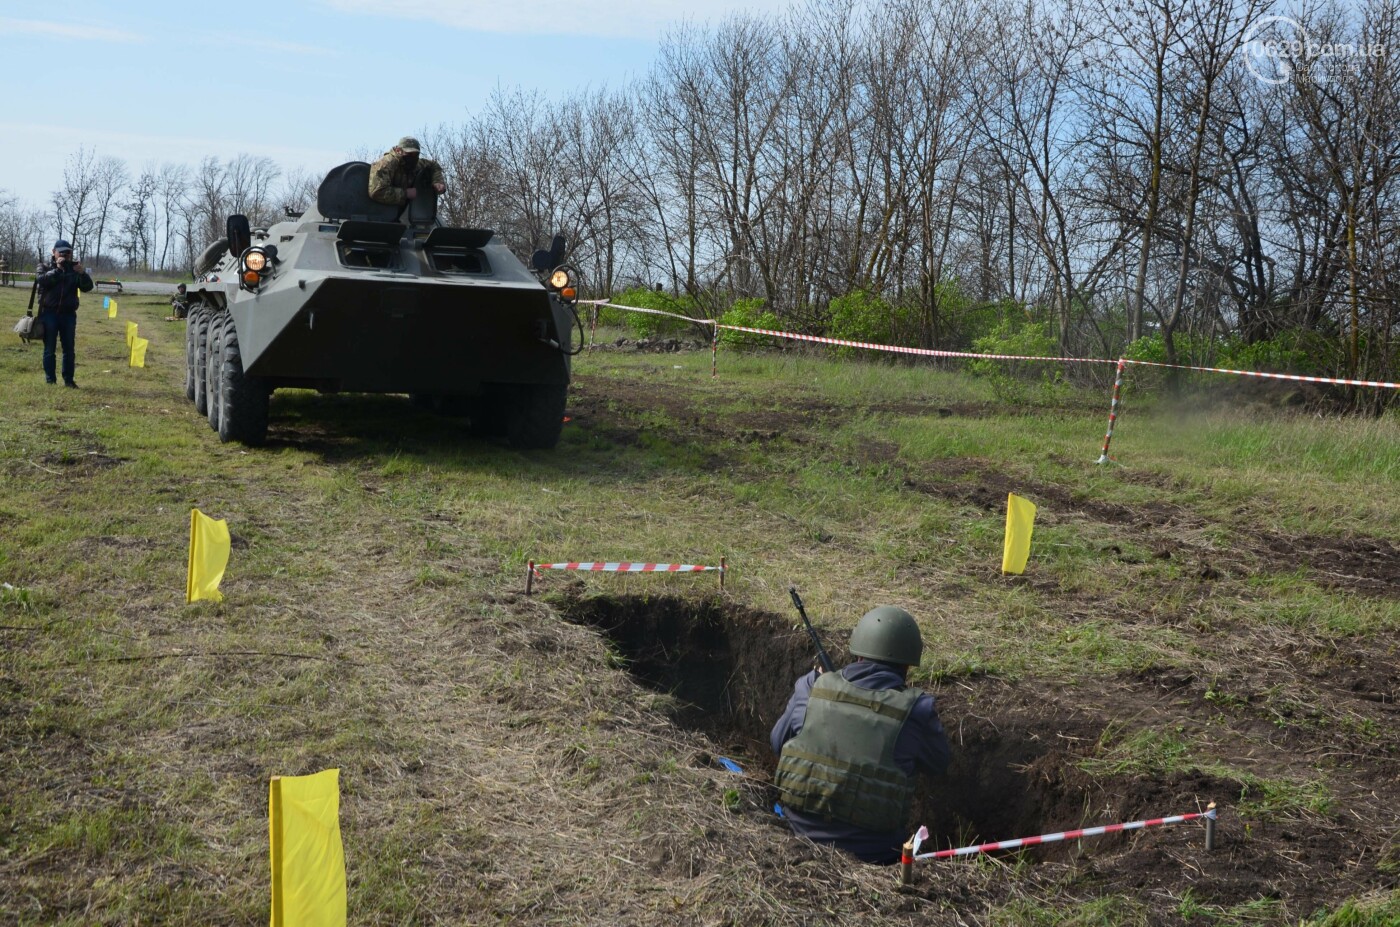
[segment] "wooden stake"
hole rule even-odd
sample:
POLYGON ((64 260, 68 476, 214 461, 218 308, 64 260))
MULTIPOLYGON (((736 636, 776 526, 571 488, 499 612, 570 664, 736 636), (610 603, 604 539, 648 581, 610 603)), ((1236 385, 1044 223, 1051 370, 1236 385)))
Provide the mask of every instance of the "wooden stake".
POLYGON ((900 871, 899 880, 901 885, 907 886, 912 884, 914 859, 914 848, 912 839, 903 845, 900 863, 900 871))

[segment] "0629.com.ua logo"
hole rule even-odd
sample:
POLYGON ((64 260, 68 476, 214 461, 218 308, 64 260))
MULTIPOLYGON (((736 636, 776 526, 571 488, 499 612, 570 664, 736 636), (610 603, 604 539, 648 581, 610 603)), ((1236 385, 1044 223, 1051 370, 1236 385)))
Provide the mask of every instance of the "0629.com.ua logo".
POLYGON ((1316 72, 1332 73, 1341 67, 1355 68, 1367 57, 1377 58, 1385 55, 1386 47, 1384 43, 1321 40, 1313 37, 1299 21, 1288 16, 1272 15, 1260 19, 1252 25, 1246 36, 1242 50, 1248 70, 1262 83, 1281 84, 1288 82, 1301 69, 1316 72))

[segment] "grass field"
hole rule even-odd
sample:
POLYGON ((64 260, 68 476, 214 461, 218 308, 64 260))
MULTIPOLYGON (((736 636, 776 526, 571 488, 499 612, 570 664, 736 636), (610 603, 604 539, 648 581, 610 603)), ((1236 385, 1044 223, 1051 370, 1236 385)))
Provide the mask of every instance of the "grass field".
MULTIPOLYGON (((405 398, 276 393, 267 448, 222 445, 183 395, 184 324, 164 322, 165 299, 124 296, 112 321, 87 297, 78 328, 78 391, 44 385, 36 346, 0 341, 0 756, 0 922, 20 924, 252 924, 268 916, 267 778, 340 767, 351 924, 1296 924, 1375 927, 1400 923, 1400 418, 1332 419, 1278 411, 1270 392, 1208 386, 1222 401, 1169 404, 1130 388, 1114 442, 1115 464, 1095 466, 1107 413, 1107 389, 1029 388, 1013 403, 960 372, 786 353, 722 353, 714 380, 708 352, 589 351, 577 359, 565 435, 556 451, 524 453, 467 437, 463 422, 419 412, 405 398), (874 603, 901 604, 921 619, 927 646, 917 680, 936 695, 957 756, 948 778, 925 781, 918 814, 942 846, 1221 807, 1221 847, 1207 857, 1194 824, 920 869, 915 886, 898 890, 892 873, 795 840, 773 818, 765 733, 812 654, 786 600, 794 582, 837 656, 854 621, 874 603), (234 539, 222 604, 183 604, 189 509, 227 520, 234 539), (731 565, 722 595, 712 573, 669 577, 548 573, 523 596, 526 559, 718 562, 731 565), (1039 505, 1031 564, 1023 577, 999 575, 1006 492, 1039 505), (126 366, 125 321, 151 341, 144 370, 126 366), (737 777, 713 762, 721 751, 746 767, 737 777)), ((28 291, 0 287, 0 318, 12 325, 28 291)))

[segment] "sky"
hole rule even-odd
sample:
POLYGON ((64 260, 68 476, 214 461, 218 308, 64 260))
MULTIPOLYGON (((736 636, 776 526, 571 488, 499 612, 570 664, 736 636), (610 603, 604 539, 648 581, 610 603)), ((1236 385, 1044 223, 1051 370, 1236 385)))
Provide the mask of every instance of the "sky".
POLYGON ((315 175, 352 158, 376 155, 404 136, 443 125, 459 125, 483 108, 495 88, 537 90, 554 99, 578 90, 623 87, 649 72, 665 32, 685 22, 715 24, 731 12, 780 13, 788 0, 539 0, 513 3, 478 0, 285 0, 281 3, 153 0, 68 0, 58 3, 0 0, 0 84, 6 104, 0 111, 0 189, 31 207, 48 208, 51 192, 61 187, 64 164, 80 147, 124 159, 133 175, 148 164, 172 161, 194 165, 207 156, 266 155, 286 171, 301 169, 315 175))

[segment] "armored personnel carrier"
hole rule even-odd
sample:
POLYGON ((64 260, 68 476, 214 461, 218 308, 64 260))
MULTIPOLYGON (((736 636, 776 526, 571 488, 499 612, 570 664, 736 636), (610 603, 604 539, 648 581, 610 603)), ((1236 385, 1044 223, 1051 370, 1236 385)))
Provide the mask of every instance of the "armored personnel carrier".
POLYGON ((326 392, 407 393, 418 406, 468 417, 473 433, 504 436, 517 448, 552 448, 560 437, 576 326, 577 281, 573 270, 562 266, 564 239, 532 257, 533 273, 489 230, 445 227, 436 220, 436 193, 426 184, 405 207, 377 203, 368 197, 369 164, 355 161, 333 169, 319 186, 315 208, 263 229, 252 229, 243 215, 228 217, 227 238, 211 244, 195 263, 196 282, 189 285, 186 394, 223 440, 258 446, 266 439, 272 391, 278 388, 311 388, 326 392))

